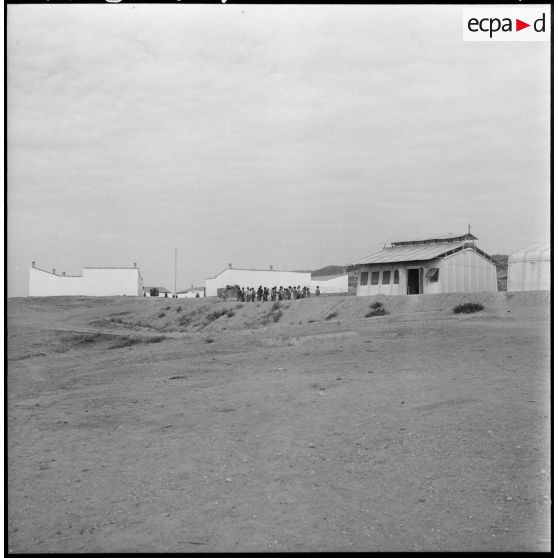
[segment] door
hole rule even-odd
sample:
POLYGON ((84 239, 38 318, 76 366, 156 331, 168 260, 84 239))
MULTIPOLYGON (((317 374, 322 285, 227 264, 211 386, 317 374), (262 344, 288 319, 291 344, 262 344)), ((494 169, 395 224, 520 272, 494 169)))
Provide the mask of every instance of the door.
POLYGON ((413 269, 407 269, 407 294, 411 295, 414 294, 420 294, 421 291, 420 286, 420 268, 415 268, 413 269))

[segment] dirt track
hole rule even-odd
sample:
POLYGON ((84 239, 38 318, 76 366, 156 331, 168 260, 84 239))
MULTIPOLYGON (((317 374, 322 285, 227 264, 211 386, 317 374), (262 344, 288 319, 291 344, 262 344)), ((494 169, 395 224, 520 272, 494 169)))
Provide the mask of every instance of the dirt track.
POLYGON ((286 302, 272 314, 270 304, 242 304, 200 300, 90 299, 13 299, 8 302, 8 494, 9 548, 14 552, 415 551, 546 551, 550 549, 550 360, 548 292, 487 295, 441 295, 381 298, 332 297, 286 302), (458 302, 481 301, 487 308, 476 315, 454 315, 451 310, 458 302), (371 302, 380 299, 391 314, 381 317, 363 318, 371 302))

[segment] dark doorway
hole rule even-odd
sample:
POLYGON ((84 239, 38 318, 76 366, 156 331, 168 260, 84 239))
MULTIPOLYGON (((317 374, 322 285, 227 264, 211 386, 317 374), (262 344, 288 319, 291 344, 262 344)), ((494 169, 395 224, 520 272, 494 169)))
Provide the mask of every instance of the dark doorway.
POLYGON ((419 269, 407 269, 407 294, 420 294, 420 284, 419 269))

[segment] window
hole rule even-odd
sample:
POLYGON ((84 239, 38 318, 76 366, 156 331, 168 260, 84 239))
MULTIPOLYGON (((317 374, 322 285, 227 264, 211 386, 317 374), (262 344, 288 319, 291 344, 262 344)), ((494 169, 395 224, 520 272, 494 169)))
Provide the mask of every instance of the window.
POLYGON ((391 279, 391 270, 384 270, 382 276, 382 284, 389 284, 391 279))
POLYGON ((367 285, 368 283, 368 272, 361 272, 360 279, 360 285, 363 286, 367 285))
POLYGON ((399 270, 394 270, 394 275, 393 280, 394 284, 399 284, 399 270))
POLYGON ((426 276, 430 281, 431 282, 438 282, 439 272, 439 268, 431 268, 426 271, 426 276))
POLYGON ((378 285, 379 281, 379 271, 375 271, 371 272, 371 285, 378 285))

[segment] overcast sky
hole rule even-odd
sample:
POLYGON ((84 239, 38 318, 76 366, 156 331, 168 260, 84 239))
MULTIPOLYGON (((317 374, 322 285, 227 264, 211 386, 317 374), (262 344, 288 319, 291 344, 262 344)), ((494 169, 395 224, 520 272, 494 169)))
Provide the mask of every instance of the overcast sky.
POLYGON ((8 296, 27 296, 29 264, 80 275, 84 266, 130 266, 137 261, 146 284, 174 288, 174 248, 178 249, 178 289, 201 284, 227 266, 292 270, 347 264, 375 251, 387 241, 467 230, 469 222, 482 250, 506 254, 549 238, 550 43, 538 42, 475 43, 462 41, 462 6, 131 5, 101 4, 97 5, 9 5, 7 9, 8 115, 8 296))

